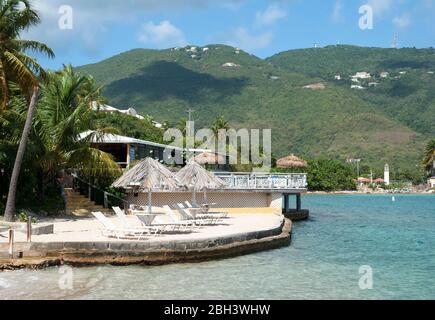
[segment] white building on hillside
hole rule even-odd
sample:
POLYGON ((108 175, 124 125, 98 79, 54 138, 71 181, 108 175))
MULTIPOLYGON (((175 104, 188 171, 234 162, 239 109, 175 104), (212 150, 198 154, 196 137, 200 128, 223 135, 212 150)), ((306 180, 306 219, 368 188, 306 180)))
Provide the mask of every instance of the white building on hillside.
MULTIPOLYGON (((145 118, 137 113, 137 112, 134 108, 130 108, 126 109, 125 110, 116 108, 108 105, 102 104, 98 105, 96 101, 95 100, 92 104, 92 109, 96 111, 104 112, 109 113, 114 113, 116 112, 131 116, 141 120, 144 120, 145 118)), ((157 128, 162 128, 163 124, 160 123, 155 121, 152 121, 153 125, 157 128)))
POLYGON ((359 82, 360 79, 369 79, 371 78, 371 74, 366 72, 357 72, 355 75, 351 76, 352 81, 355 82, 359 82))
POLYGON ((103 112, 112 113, 117 112, 135 117, 142 120, 145 118, 143 116, 139 115, 135 109, 131 107, 125 110, 116 108, 108 105, 102 104, 98 104, 95 100, 92 104, 92 106, 93 110, 103 112))

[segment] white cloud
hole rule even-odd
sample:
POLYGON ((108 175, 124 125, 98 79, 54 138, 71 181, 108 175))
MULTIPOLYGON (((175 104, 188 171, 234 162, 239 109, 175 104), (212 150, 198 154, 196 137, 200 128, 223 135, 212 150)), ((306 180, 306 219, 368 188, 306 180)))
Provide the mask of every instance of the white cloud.
POLYGON ((380 16, 382 15, 391 9, 393 5, 394 1, 392 0, 369 0, 367 3, 367 5, 371 6, 375 15, 380 16))
POLYGON ((255 35, 249 33, 248 30, 242 27, 240 27, 232 31, 230 39, 226 41, 227 44, 235 47, 239 47, 246 51, 250 51, 267 47, 271 42, 273 38, 273 34, 269 32, 265 32, 255 35))
POLYGON ((275 23, 279 20, 284 18, 288 15, 287 14, 286 10, 282 8, 275 4, 271 5, 263 11, 258 11, 256 14, 255 26, 266 26, 271 25, 275 23))
POLYGON ((336 0, 334 4, 332 15, 332 20, 336 23, 341 22, 343 18, 342 15, 343 5, 341 0, 336 0))
POLYGON ((167 19, 157 24, 151 21, 143 24, 138 40, 143 43, 155 45, 160 48, 166 48, 172 46, 185 46, 187 43, 183 32, 179 29, 173 25, 167 19))
MULTIPOLYGON (((181 1, 169 0, 54 0, 36 0, 32 2, 35 9, 40 13, 42 23, 36 27, 32 28, 27 32, 23 33, 23 38, 38 40, 46 43, 55 50, 58 57, 73 52, 78 52, 85 55, 93 57, 97 56, 104 51, 105 41, 107 41, 108 34, 112 26, 117 23, 130 24, 139 23, 140 15, 173 10, 196 8, 206 8, 217 4, 212 0, 185 0, 181 1), (61 30, 58 28, 59 12, 59 8, 63 5, 69 5, 73 8, 74 26, 73 30, 61 30)), ((219 4, 228 6, 241 4, 247 0, 222 0, 219 4)))
POLYGON ((395 17, 393 20, 393 23, 396 27, 401 28, 407 28, 412 22, 410 14, 406 13, 403 14, 403 15, 395 17))

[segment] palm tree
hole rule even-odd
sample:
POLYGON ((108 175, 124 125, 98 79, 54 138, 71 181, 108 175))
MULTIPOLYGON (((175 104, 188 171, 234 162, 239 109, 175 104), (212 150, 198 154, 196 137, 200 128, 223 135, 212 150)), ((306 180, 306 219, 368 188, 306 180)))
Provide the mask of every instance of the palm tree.
POLYGON ((40 19, 36 11, 33 10, 29 0, 0 0, 0 111, 5 110, 8 105, 9 99, 9 82, 15 82, 22 88, 22 92, 29 102, 29 106, 25 125, 22 134, 15 161, 11 177, 7 202, 4 216, 6 221, 13 221, 15 213, 15 208, 17 184, 29 134, 32 126, 32 120, 39 93, 39 78, 44 76, 44 72, 42 68, 35 59, 25 53, 29 50, 44 53, 49 57, 54 57, 53 51, 44 44, 36 41, 24 40, 20 38, 20 34, 35 25, 39 24, 40 19))
POLYGON ((231 127, 228 121, 227 122, 225 118, 222 114, 220 117, 216 118, 211 127, 211 128, 215 135, 218 135, 220 129, 221 130, 229 130, 231 127))
MULTIPOLYGON (((105 133, 117 133, 114 129, 108 128, 98 129, 85 137, 82 133, 92 128, 97 115, 92 108, 92 102, 100 99, 101 88, 96 86, 94 78, 76 73, 71 66, 66 66, 62 71, 48 74, 46 83, 41 85, 41 98, 35 113, 30 141, 37 146, 33 149, 38 150, 33 156, 39 170, 39 184, 42 190, 39 192, 43 197, 46 185, 50 182, 54 183, 57 175, 62 169, 76 169, 88 177, 92 177, 94 181, 100 177, 108 177, 117 178, 121 171, 111 155, 92 147, 90 143, 91 139, 105 133)), ((16 141, 19 135, 19 131, 15 129, 17 123, 21 123, 25 121, 27 109, 24 98, 16 98, 13 103, 14 108, 5 112, 0 119, 0 123, 4 126, 9 126, 11 134, 10 139, 16 141)))
POLYGON ((0 0, 0 110, 6 110, 9 98, 8 82, 12 81, 20 85, 27 97, 30 98, 33 92, 33 88, 38 86, 39 81, 38 77, 44 76, 44 70, 35 59, 26 54, 28 50, 45 54, 49 57, 54 57, 53 51, 46 45, 37 41, 27 40, 19 38, 21 33, 40 23, 40 19, 36 11, 32 9, 29 0, 0 0))
POLYGON ((434 170, 435 156, 435 139, 433 139, 428 142, 426 146, 422 163, 424 167, 430 175, 431 174, 432 174, 434 170))

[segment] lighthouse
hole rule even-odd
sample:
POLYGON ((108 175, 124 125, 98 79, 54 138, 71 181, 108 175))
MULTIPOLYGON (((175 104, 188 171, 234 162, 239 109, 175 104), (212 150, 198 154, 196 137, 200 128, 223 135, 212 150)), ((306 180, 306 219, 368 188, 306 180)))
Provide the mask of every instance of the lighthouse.
POLYGON ((387 164, 385 164, 384 169, 384 181, 385 185, 390 185, 390 176, 389 165, 387 164))

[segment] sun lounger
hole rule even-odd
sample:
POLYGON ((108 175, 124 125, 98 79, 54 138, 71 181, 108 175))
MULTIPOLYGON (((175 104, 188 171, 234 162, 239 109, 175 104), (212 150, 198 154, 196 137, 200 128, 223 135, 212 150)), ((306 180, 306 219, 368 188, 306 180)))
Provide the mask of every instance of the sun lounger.
POLYGON ((183 204, 181 203, 177 203, 178 210, 179 210, 181 214, 187 217, 191 217, 191 219, 194 219, 200 222, 201 225, 205 225, 210 224, 212 225, 217 223, 222 217, 223 216, 204 214, 200 209, 192 208, 185 208, 183 204))
POLYGON ((149 226, 145 225, 141 219, 139 219, 139 216, 134 216, 140 223, 141 221, 141 225, 132 225, 125 214, 123 210, 118 207, 112 207, 120 223, 123 228, 128 229, 140 231, 142 230, 146 232, 150 235, 153 234, 155 235, 160 233, 164 230, 163 229, 162 227, 154 226, 149 226))
MULTIPOLYGON (((228 212, 211 212, 206 208, 200 208, 202 212, 202 214, 208 215, 212 215, 217 218, 223 219, 228 218, 228 212)), ((185 201, 185 203, 186 207, 190 209, 190 208, 194 208, 194 207, 189 201, 185 201)))
POLYGON ((103 235, 110 237, 115 237, 118 239, 130 239, 143 240, 146 232, 145 230, 141 230, 125 228, 119 228, 114 225, 113 222, 109 220, 106 216, 100 212, 92 212, 93 216, 102 224, 104 228, 103 235))
POLYGON ((172 223, 176 223, 184 225, 189 228, 194 229, 198 226, 200 225, 200 221, 193 219, 187 219, 182 216, 178 214, 167 205, 166 205, 162 207, 166 212, 172 223))

